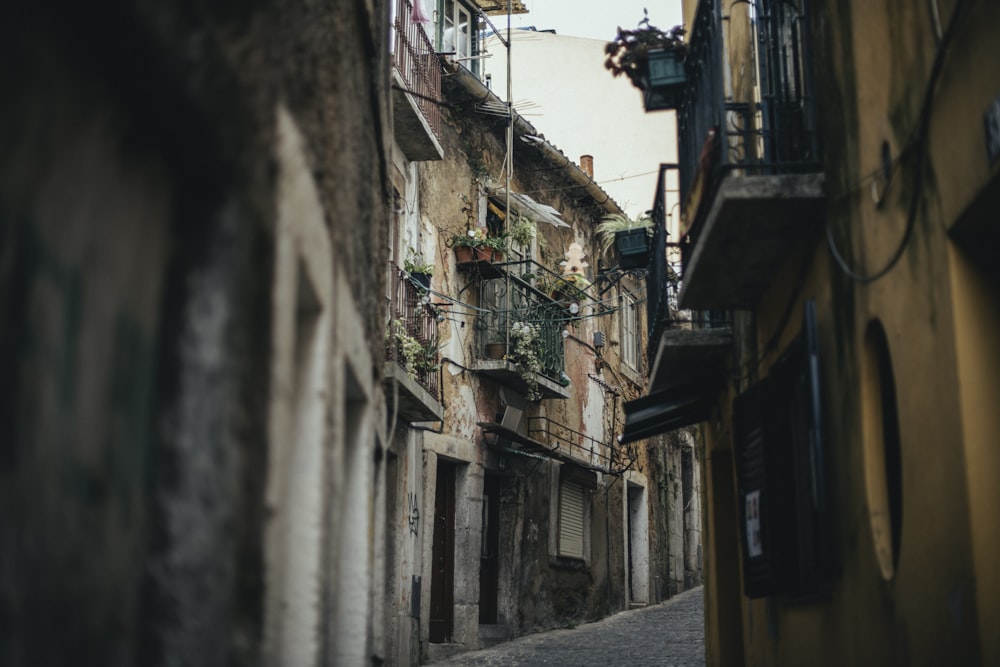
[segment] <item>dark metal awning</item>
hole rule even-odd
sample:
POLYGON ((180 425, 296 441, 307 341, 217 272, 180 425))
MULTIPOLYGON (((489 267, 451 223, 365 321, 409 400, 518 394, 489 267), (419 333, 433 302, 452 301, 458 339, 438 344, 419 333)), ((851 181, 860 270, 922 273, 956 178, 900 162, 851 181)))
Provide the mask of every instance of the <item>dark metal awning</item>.
POLYGON ((705 382, 691 382, 674 386, 624 404, 625 418, 624 430, 619 438, 620 443, 625 444, 701 422, 709 418, 711 409, 715 406, 718 394, 718 387, 705 382))

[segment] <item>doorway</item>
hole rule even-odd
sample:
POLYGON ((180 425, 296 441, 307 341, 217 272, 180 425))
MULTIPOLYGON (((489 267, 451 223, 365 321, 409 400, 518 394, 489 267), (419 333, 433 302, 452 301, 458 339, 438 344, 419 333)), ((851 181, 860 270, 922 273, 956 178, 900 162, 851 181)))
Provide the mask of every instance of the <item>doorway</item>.
POLYGON ((479 624, 498 624, 499 563, 500 501, 501 477, 486 472, 484 479, 482 518, 482 538, 480 558, 480 579, 479 624))
POLYGON ((450 643, 453 632, 454 600, 455 510, 456 475, 456 464, 438 459, 437 466, 432 554, 432 575, 428 642, 433 643, 450 643))
POLYGON ((627 581, 630 604, 647 604, 649 600, 648 506, 644 487, 629 483, 626 496, 626 531, 628 554, 628 564, 627 581))

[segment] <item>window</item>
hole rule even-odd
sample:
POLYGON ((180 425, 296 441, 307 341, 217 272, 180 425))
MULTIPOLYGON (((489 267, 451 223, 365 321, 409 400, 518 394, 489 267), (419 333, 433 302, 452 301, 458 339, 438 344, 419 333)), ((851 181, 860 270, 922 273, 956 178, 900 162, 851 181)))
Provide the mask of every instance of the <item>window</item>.
POLYGON ((580 484, 565 480, 560 483, 559 490, 558 550, 558 555, 571 558, 584 559, 584 520, 585 496, 583 488, 580 484))
POLYGON ((888 581, 894 577, 899 558, 903 512, 901 443, 894 375, 887 337, 880 321, 874 320, 869 325, 866 333, 862 376, 863 442, 865 481, 870 523, 877 558, 883 578, 888 581))
POLYGON ((637 299, 628 291, 622 293, 621 300, 621 360, 625 365, 634 370, 639 371, 639 345, 638 326, 639 320, 637 299))
POLYGON ((453 54, 452 59, 462 62, 471 70, 476 71, 475 65, 478 61, 469 59, 476 54, 477 38, 476 23, 469 8, 456 0, 443 0, 441 7, 441 21, 440 52, 447 54, 453 54))

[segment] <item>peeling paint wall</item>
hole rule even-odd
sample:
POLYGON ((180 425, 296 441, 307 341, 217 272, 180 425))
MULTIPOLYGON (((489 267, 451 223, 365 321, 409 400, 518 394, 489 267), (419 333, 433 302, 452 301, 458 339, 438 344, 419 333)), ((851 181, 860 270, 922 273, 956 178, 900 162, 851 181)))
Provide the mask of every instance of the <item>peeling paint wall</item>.
MULTIPOLYGON (((505 150, 502 128, 493 117, 477 113, 459 86, 445 87, 449 104, 440 138, 444 160, 421 162, 399 182, 413 179, 417 192, 403 204, 407 211, 419 201, 420 235, 412 240, 435 262, 433 293, 444 315, 438 329, 441 340, 444 418, 439 433, 422 432, 423 458, 421 500, 425 517, 433 511, 438 470, 456 471, 454 614, 448 643, 428 644, 434 534, 430 528, 420 535, 421 607, 419 626, 420 655, 424 660, 487 645, 524 633, 593 620, 625 608, 629 604, 627 495, 622 477, 596 473, 596 488, 584 491, 584 559, 558 556, 560 477, 566 464, 537 452, 526 455, 493 446, 476 423, 499 421, 508 402, 525 408, 525 418, 544 417, 602 443, 579 461, 587 465, 606 465, 612 441, 623 425, 622 403, 643 391, 643 375, 621 369, 618 286, 601 295, 603 305, 583 303, 582 318, 567 322, 564 346, 570 397, 528 402, 474 369, 481 352, 476 349, 475 317, 480 307, 476 275, 458 270, 450 240, 485 219, 480 195, 482 184, 499 185, 505 150), (495 592, 480 590, 480 555, 483 536, 484 479, 498 479, 501 510, 497 530, 502 548, 497 562, 496 623, 479 623, 483 601, 495 592), (593 346, 595 331, 604 332, 609 344, 599 353, 593 346), (438 468, 441 461, 453 463, 455 467, 438 468)), ((570 227, 562 229, 538 222, 538 262, 559 273, 558 263, 572 242, 580 243, 586 251, 591 278, 596 277, 594 227, 607 210, 582 194, 563 169, 576 169, 569 160, 554 165, 534 148, 515 138, 514 167, 511 189, 557 209, 570 227)), ((634 529, 643 580, 637 587, 643 601, 656 602, 671 593, 665 582, 660 597, 655 579, 667 555, 656 550, 662 508, 656 493, 659 469, 649 465, 646 448, 636 446, 634 464, 647 499, 634 529)))

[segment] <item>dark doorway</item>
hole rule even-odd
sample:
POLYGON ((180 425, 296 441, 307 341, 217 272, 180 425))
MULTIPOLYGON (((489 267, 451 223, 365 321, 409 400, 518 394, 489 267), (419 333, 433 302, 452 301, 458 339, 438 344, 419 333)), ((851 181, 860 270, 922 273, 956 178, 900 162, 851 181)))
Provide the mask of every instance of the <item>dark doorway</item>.
POLYGON ((456 464, 439 460, 437 466, 437 474, 433 536, 431 596, 430 605, 429 634, 429 643, 449 643, 453 632, 454 588, 454 567, 455 487, 456 464))
POLYGON ((501 477, 487 473, 484 478, 482 518, 482 536, 480 566, 480 585, 479 624, 498 624, 499 558, 499 534, 501 477))

